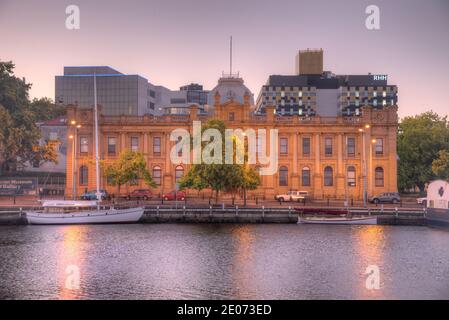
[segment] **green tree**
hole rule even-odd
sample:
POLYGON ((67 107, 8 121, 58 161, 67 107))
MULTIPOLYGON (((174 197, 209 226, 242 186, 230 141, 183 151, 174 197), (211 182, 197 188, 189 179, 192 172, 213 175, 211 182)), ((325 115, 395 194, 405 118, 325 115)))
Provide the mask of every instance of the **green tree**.
POLYGON ((52 99, 45 97, 39 99, 35 98, 30 104, 30 109, 34 114, 36 121, 44 121, 53 119, 57 117, 62 116, 66 114, 66 107, 62 105, 58 105, 53 103, 52 99))
POLYGON ((449 180, 449 150, 441 150, 439 153, 439 157, 433 161, 432 166, 432 170, 436 177, 437 177, 444 180, 449 180))
POLYGON ((149 171, 144 157, 141 152, 136 152, 125 150, 120 153, 119 158, 110 164, 104 162, 100 163, 104 171, 104 175, 111 184, 118 187, 118 191, 119 195, 121 186, 131 182, 143 179, 146 184, 151 187, 156 187, 156 184, 153 180, 149 171))
MULTIPOLYGON (((215 195, 215 201, 217 204, 220 191, 230 193, 234 202, 236 193, 240 190, 248 190, 255 189, 260 183, 260 179, 254 169, 248 167, 244 164, 226 164, 222 163, 214 164, 206 164, 203 160, 201 164, 193 164, 185 176, 180 179, 179 183, 180 189, 192 189, 200 191, 209 188, 215 195)), ((208 129, 216 129, 220 132, 222 141, 222 153, 221 158, 224 162, 225 156, 225 133, 226 127, 223 121, 214 119, 207 122, 202 128, 202 133, 208 129)), ((209 143, 204 141, 203 147, 209 143)), ((245 203, 246 205, 246 196, 245 203)))
POLYGON ((40 131, 36 124, 37 118, 31 107, 28 94, 31 85, 25 82, 26 81, 13 75, 14 65, 12 62, 4 62, 0 61, 0 123, 3 123, 0 127, 0 172, 11 172, 16 170, 19 165, 23 165, 27 162, 37 162, 39 163, 49 161, 56 162, 56 152, 44 141, 40 140, 41 136, 40 131))
POLYGON ((406 117, 401 121, 399 126, 398 143, 398 154, 399 158, 398 171, 398 184, 400 191, 417 186, 423 193, 427 182, 434 178, 434 174, 432 170, 432 164, 434 160, 438 158, 438 154, 440 150, 449 150, 449 131, 447 117, 442 117, 431 111, 414 116, 406 117))

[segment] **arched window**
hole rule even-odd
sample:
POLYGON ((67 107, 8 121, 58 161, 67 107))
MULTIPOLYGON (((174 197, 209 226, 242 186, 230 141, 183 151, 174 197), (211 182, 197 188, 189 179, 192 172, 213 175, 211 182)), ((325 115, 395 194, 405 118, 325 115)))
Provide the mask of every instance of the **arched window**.
POLYGON ((384 169, 381 167, 377 167, 375 170, 375 186, 378 187, 383 187, 384 185, 384 169))
POLYGON ((328 166, 324 168, 324 186, 333 186, 333 171, 332 167, 328 166))
POLYGON ((87 166, 84 166, 84 165, 80 167, 79 172, 80 172, 79 177, 79 184, 83 186, 89 185, 88 184, 88 170, 87 166))
POLYGON ((311 181, 310 168, 308 167, 304 167, 302 170, 301 180, 302 184, 302 186, 309 186, 311 185, 311 181))
POLYGON ((356 170, 354 166, 349 166, 347 169, 347 185, 351 187, 357 186, 356 185, 356 170))
POLYGON ((154 181, 157 185, 161 185, 161 176, 162 176, 161 172, 161 167, 159 166, 155 166, 154 168, 153 166, 152 177, 154 181))
POLYGON ((288 186, 288 168, 284 166, 281 166, 279 170, 279 186, 288 186))
POLYGON ((180 165, 175 168, 175 181, 177 184, 179 180, 184 174, 184 168, 180 165))

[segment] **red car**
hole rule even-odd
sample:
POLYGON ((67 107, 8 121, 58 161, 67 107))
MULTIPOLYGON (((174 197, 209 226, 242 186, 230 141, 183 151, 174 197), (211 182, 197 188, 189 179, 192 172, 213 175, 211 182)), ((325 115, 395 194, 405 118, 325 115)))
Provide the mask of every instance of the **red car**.
POLYGON ((175 200, 175 192, 176 194, 176 199, 180 201, 184 201, 185 199, 185 193, 180 191, 177 192, 173 191, 172 192, 166 193, 162 195, 163 200, 166 201, 171 201, 175 200))
POLYGON ((147 200, 151 198, 152 196, 152 194, 150 190, 148 189, 137 189, 128 194, 124 196, 127 200, 136 199, 140 199, 147 200))

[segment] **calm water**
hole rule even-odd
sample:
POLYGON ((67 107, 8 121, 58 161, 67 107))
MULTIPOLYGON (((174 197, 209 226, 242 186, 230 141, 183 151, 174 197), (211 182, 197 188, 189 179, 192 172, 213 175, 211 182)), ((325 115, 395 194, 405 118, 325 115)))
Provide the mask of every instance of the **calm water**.
POLYGON ((129 299, 319 299, 436 298, 449 299, 449 231, 417 227, 278 225, 164 225, 57 226, 26 226, 0 227, 0 298, 41 299, 129 299), (365 272, 367 265, 378 265, 380 270, 380 290, 368 290, 365 285, 366 277, 365 272), (71 265, 79 266, 80 273, 80 286, 78 290, 66 289, 66 268, 71 265))

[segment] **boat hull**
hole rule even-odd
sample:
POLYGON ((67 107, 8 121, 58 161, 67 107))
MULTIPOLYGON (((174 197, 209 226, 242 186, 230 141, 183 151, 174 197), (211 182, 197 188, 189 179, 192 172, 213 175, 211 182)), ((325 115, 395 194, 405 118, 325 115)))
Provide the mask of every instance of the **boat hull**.
POLYGON ((447 209, 428 208, 426 214, 426 221, 427 225, 434 226, 449 227, 449 210, 447 209))
POLYGON ((299 217, 298 220, 298 224, 322 224, 345 225, 377 225, 377 217, 347 218, 319 218, 315 217, 307 218, 299 217))
POLYGON ((26 217, 29 224, 38 225, 56 225, 79 224, 102 224, 125 223, 134 223, 139 221, 143 214, 144 210, 143 208, 131 208, 127 209, 120 209, 98 210, 84 211, 68 213, 43 213, 34 211, 26 212, 26 217))

